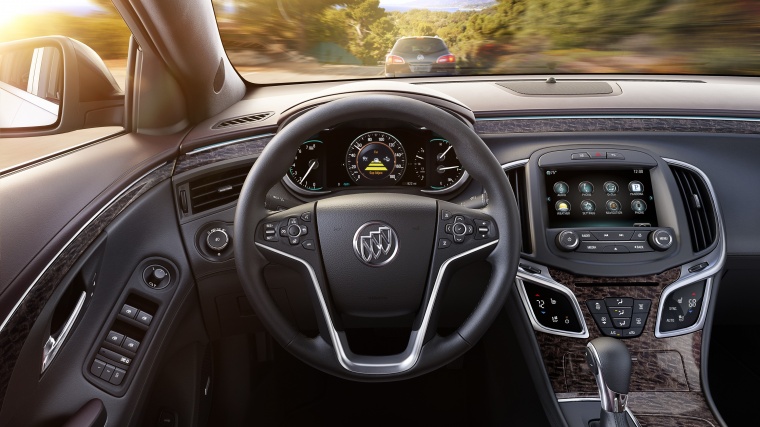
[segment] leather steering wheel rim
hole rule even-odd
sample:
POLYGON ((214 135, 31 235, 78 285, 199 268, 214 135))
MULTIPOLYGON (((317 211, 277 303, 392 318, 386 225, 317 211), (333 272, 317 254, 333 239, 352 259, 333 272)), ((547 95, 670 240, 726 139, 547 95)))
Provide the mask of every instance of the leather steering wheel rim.
MULTIPOLYGON (((504 172, 494 155, 472 128, 446 111, 424 102, 397 95, 363 95, 347 97, 318 106, 295 119, 280 131, 267 145, 250 171, 242 188, 235 217, 234 246, 237 270, 244 290, 256 314, 278 343, 300 360, 327 373, 343 378, 361 381, 390 381, 414 377, 446 365, 466 352, 482 337, 502 308, 513 285, 519 258, 520 227, 518 211, 514 195, 504 172), (358 119, 393 119, 424 126, 450 142, 463 166, 473 178, 483 185, 489 197, 488 206, 480 211, 492 219, 497 235, 489 247, 490 252, 486 259, 492 267, 489 283, 477 307, 455 332, 445 336, 435 334, 425 338, 412 363, 391 372, 357 372, 340 359, 340 346, 334 335, 309 337, 297 330, 278 309, 266 286, 263 271, 270 262, 263 252, 264 246, 256 243, 257 231, 272 213, 263 206, 268 189, 281 180, 291 163, 300 144, 319 131, 341 123, 358 119)), ((308 267, 302 271, 309 275, 308 267)))

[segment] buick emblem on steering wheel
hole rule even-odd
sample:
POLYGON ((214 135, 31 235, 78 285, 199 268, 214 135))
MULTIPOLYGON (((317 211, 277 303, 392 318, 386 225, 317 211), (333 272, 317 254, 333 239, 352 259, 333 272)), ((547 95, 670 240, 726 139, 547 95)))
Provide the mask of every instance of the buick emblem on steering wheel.
POLYGON ((398 239, 395 231, 387 224, 377 221, 372 221, 366 223, 360 227, 354 235, 353 244, 355 253, 362 262, 373 267, 380 267, 392 261, 398 250, 398 239))

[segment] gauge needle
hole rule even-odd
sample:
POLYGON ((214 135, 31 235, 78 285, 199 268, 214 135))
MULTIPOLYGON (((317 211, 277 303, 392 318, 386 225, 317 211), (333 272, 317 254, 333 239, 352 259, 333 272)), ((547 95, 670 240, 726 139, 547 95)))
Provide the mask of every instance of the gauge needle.
POLYGON ((461 167, 459 166, 451 166, 449 167, 439 167, 436 169, 440 172, 447 170, 454 169, 458 169, 461 167))
POLYGON ((299 182, 299 184, 302 184, 305 179, 309 174, 312 170, 318 163, 316 160, 313 160, 309 162, 311 163, 311 164, 309 168, 302 178, 299 182))
POLYGON ((424 158, 422 156, 416 155, 416 159, 417 158, 424 160, 424 158))
POLYGON ((437 159, 438 161, 442 161, 445 157, 445 156, 448 152, 453 146, 450 145, 445 151, 437 156, 437 159))

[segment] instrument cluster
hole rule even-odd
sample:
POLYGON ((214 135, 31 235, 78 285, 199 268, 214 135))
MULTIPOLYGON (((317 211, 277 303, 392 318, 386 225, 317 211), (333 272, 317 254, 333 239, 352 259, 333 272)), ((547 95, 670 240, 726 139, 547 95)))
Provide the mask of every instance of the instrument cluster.
POLYGON ((449 141, 424 128, 397 125, 390 127, 357 127, 345 126, 324 130, 301 144, 284 180, 288 187, 302 194, 313 195, 358 187, 404 187, 430 193, 446 193, 460 187, 469 178, 449 141))

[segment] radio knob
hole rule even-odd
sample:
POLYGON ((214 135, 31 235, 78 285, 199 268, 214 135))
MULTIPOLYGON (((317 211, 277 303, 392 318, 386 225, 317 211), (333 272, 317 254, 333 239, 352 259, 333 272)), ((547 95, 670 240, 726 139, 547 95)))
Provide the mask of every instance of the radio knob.
POLYGON ((674 241, 674 237, 670 231, 665 229, 657 229, 649 234, 648 239, 651 246, 656 250, 660 251, 664 251, 670 248, 674 241))
POLYGON ((578 247, 580 243, 580 239, 579 235, 575 232, 571 230, 564 230, 557 235, 556 239, 556 243, 560 250, 567 251, 567 252, 574 251, 578 247))

